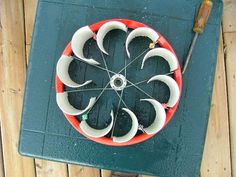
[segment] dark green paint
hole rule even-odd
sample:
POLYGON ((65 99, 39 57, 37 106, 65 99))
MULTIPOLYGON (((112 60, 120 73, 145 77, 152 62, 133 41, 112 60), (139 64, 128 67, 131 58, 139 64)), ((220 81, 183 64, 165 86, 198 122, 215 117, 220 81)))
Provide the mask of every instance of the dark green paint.
MULTIPOLYGON (((181 102, 175 115, 168 125, 158 135, 143 143, 127 147, 111 147, 98 144, 87 139, 75 131, 66 120, 56 104, 54 82, 56 63, 63 49, 78 28, 104 19, 115 18, 124 18, 133 19, 147 24, 160 32, 171 43, 177 54, 181 66, 193 36, 192 30, 193 20, 201 0, 154 0, 128 0, 118 0, 114 1, 102 0, 50 0, 46 1, 40 0, 38 6, 29 65, 22 118, 19 152, 24 155, 51 160, 90 166, 118 171, 123 171, 168 177, 194 177, 199 175, 200 166, 209 112, 211 97, 216 61, 222 4, 221 0, 215 0, 212 13, 204 33, 199 37, 187 70, 183 78, 183 90, 181 102)), ((123 45, 125 37, 124 33, 117 31, 115 35, 108 35, 105 46, 111 55, 106 59, 109 67, 117 71, 123 64, 125 55, 123 45)), ((109 124, 109 114, 111 108, 115 109, 117 98, 114 92, 108 91, 100 101, 102 106, 97 106, 89 117, 94 117, 89 122, 92 126, 101 128, 109 124)), ((81 82, 85 79, 93 79, 97 87, 103 86, 109 81, 105 72, 98 72, 94 68, 75 61, 70 68, 70 72, 75 80, 81 82), (81 70, 75 73, 73 69, 81 70)), ((131 80, 139 81, 158 73, 165 73, 168 69, 166 63, 161 60, 149 60, 146 64, 144 71, 137 71, 141 61, 129 68, 127 75, 131 80)), ((144 96, 131 87, 130 92, 124 91, 125 100, 135 111, 143 119, 139 121, 144 125, 148 125, 153 117, 153 109, 146 103, 140 104, 137 99, 144 96)), ((167 89, 164 85, 157 83, 152 85, 155 89, 149 86, 141 87, 160 100, 166 100, 167 89)), ((89 95, 78 93, 70 94, 70 101, 77 106, 82 106, 86 105, 90 96, 99 94, 92 91, 89 95), (80 101, 75 99, 75 94, 80 101)), ((144 47, 145 40, 139 39, 130 46, 133 56, 141 51, 144 47)), ((94 44, 88 44, 90 49, 86 53, 95 57, 100 55, 94 44)), ((117 133, 121 133, 121 123, 117 123, 117 133)), ((125 115, 119 114, 118 119, 126 121, 125 115)), ((98 61, 102 62, 101 58, 97 57, 98 61)))

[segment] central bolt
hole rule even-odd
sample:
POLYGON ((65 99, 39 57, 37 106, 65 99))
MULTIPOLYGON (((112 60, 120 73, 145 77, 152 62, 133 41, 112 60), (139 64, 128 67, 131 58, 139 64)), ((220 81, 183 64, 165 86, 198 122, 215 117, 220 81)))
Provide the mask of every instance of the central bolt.
POLYGON ((125 77, 121 74, 116 74, 112 76, 110 82, 111 87, 115 90, 119 91, 124 89, 126 87, 127 81, 125 77))
POLYGON ((121 87, 123 83, 122 79, 120 78, 116 78, 114 81, 115 86, 117 87, 121 87))

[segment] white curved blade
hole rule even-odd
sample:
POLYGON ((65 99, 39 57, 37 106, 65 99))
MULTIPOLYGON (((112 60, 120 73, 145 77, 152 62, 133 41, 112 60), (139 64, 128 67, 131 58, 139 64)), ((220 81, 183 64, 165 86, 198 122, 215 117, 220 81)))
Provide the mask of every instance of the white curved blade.
POLYGON ((152 124, 149 126, 145 128, 144 127, 144 131, 148 134, 154 134, 160 131, 165 124, 166 118, 166 114, 165 110, 161 104, 157 101, 153 99, 142 99, 139 101, 146 101, 152 104, 155 110, 156 114, 155 118, 152 124))
POLYGON ((57 93, 56 96, 56 100, 59 107, 64 113, 71 115, 76 115, 74 116, 80 115, 87 111, 88 110, 95 104, 96 98, 97 97, 91 97, 89 101, 89 103, 85 109, 81 110, 75 108, 69 103, 68 98, 68 93, 64 92, 62 93, 57 93))
POLYGON ((70 77, 68 72, 70 63, 72 62, 73 58, 65 55, 62 55, 59 60, 58 60, 56 69, 57 73, 58 76, 62 83, 66 85, 67 86, 74 88, 78 88, 86 85, 92 82, 92 80, 89 80, 81 84, 75 83, 70 77))
POLYGON ((140 36, 147 37, 152 40, 153 43, 156 43, 159 37, 158 33, 152 29, 147 27, 139 27, 141 28, 137 28, 132 31, 128 36, 126 40, 126 52, 129 58, 130 58, 130 54, 128 48, 129 43, 135 38, 140 36))
POLYGON ((71 41, 71 45, 73 53, 79 58, 84 61, 88 63, 89 64, 94 65, 98 65, 99 63, 93 59, 86 58, 83 53, 83 49, 86 42, 87 41, 94 36, 94 34, 93 32, 89 27, 88 25, 77 30, 74 34, 71 41))
POLYGON ((158 80, 164 82, 169 88, 170 92, 170 96, 168 101, 167 104, 168 107, 172 107, 178 102, 180 95, 180 91, 178 86, 175 80, 172 78, 168 76, 164 75, 155 75, 157 76, 153 76, 147 83, 152 82, 150 81, 158 80))
POLYGON ((170 51, 164 48, 155 48, 153 49, 148 52, 147 53, 144 57, 142 62, 141 69, 143 69, 145 61, 149 58, 154 56, 158 56, 162 57, 168 62, 170 69, 170 71, 173 71, 177 69, 178 67, 178 62, 176 56, 170 51))
POLYGON ((109 133, 111 130, 113 125, 114 115, 113 111, 111 111, 111 122, 106 128, 102 129, 95 129, 89 126, 85 120, 81 121, 80 126, 81 130, 87 135, 91 137, 97 138, 102 137, 109 133))
POLYGON ((108 54, 104 48, 103 43, 103 41, 107 33, 112 30, 117 29, 127 32, 128 29, 125 24, 122 23, 117 21, 111 21, 106 23, 101 26, 97 33, 96 40, 97 38, 97 44, 100 50, 104 53, 108 55, 108 54))
POLYGON ((130 110, 126 108, 122 108, 123 110, 129 114, 132 120, 132 126, 129 132, 126 134, 120 137, 115 137, 114 135, 113 140, 113 142, 119 143, 123 143, 128 141, 132 139, 136 134, 138 130, 138 121, 136 115, 130 110))

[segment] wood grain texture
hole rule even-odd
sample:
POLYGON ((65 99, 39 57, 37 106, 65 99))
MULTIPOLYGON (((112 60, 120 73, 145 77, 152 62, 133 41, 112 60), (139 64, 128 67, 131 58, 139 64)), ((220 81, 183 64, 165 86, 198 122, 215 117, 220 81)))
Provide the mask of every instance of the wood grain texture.
POLYGON ((213 90, 213 94, 212 98, 210 114, 204 150, 202 163, 201 168, 201 177, 230 177, 231 175, 230 151, 229 136, 228 114, 227 101, 227 97, 225 69, 224 57, 223 44, 222 34, 221 32, 220 37, 218 52, 218 57, 216 69, 215 80, 213 90))
POLYGON ((66 165, 61 163, 48 161, 44 160, 36 160, 35 164, 36 166, 36 171, 37 177, 68 177, 67 168, 67 166, 66 165))
POLYGON ((69 171, 69 177, 100 177, 100 171, 99 169, 87 167, 75 165, 68 165, 69 171))
POLYGON ((224 0, 223 3, 224 1, 223 16, 223 26, 224 32, 236 32, 236 22, 235 18, 236 14, 236 0, 224 0))
POLYGON ((33 159, 27 158, 19 155, 18 150, 18 140, 20 125, 20 120, 22 107, 22 103, 26 70, 25 59, 25 46, 24 27, 23 4, 21 0, 15 1, 8 1, 0 0, 0 9, 1 35, 1 49, 0 68, 1 72, 0 77, 1 83, 1 92, 0 105, 1 109, 0 113, 1 123, 2 143, 3 147, 3 154, 5 173, 5 177, 26 177, 24 176, 35 177, 35 172, 33 159))
POLYGON ((232 172, 232 176, 235 177, 236 175, 236 118, 236 69, 236 32, 234 33, 225 33, 224 35, 226 50, 226 71, 227 79, 228 99, 229 114, 230 130, 230 134, 231 150, 231 154, 232 172))
POLYGON ((110 177, 112 172, 109 170, 103 170, 102 168, 101 173, 101 177, 110 177))
MULTIPOLYGON (((0 118, 0 177, 4 177, 4 164, 3 157, 2 144, 2 140, 1 125, 2 125, 1 121, 1 117, 0 118)), ((0 26, 0 61, 2 61, 3 55, 2 57, 3 52, 2 47, 3 43, 2 42, 2 29, 0 26)), ((3 80, 0 79, 0 86, 3 85, 3 80)), ((0 91, 1 95, 3 91, 1 87, 0 91)), ((2 113, 2 109, 0 105, 0 113, 1 111, 2 113)), ((0 67, 1 69, 1 65, 0 63, 0 67)), ((0 114, 1 115, 1 113, 0 114)))
POLYGON ((38 0, 24 0, 24 6, 25 14, 24 12, 25 18, 25 32, 26 44, 29 45, 31 44, 32 32, 33 30, 35 17, 36 11, 38 0))

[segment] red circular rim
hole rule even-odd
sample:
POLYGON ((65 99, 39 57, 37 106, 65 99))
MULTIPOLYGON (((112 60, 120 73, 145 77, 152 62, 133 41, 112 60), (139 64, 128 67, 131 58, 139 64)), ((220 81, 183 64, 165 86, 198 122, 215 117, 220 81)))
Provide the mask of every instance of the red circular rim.
MULTIPOLYGON (((80 122, 76 117, 76 116, 69 115, 64 113, 65 116, 72 126, 80 133, 89 139, 98 143, 111 146, 126 146, 136 144, 144 141, 148 139, 157 134, 147 135, 149 134, 143 133, 135 136, 135 137, 128 141, 123 143, 116 143, 112 141, 112 139, 107 137, 95 138, 88 136, 81 130, 80 126, 80 122)), ((118 21, 124 23, 128 28, 133 29, 140 27, 150 27, 142 23, 133 20, 125 19, 110 19, 108 20, 104 20, 93 24, 88 27, 95 33, 96 32, 97 32, 100 27, 105 23, 111 21, 118 21)), ((182 78, 181 69, 179 63, 178 64, 178 69, 174 71, 174 72, 173 76, 179 87, 180 91, 180 96, 181 98, 182 88, 182 78)), ((160 46, 169 50, 175 54, 176 55, 172 47, 167 41, 160 33, 156 31, 158 33, 159 37, 157 41, 157 42, 160 46)), ((166 110, 166 120, 165 125, 163 128, 166 126, 173 116, 178 106, 180 98, 179 99, 175 106, 166 110)), ((56 89, 56 93, 60 93, 64 92, 64 85, 56 74, 55 85, 56 89)), ((69 42, 62 54, 63 55, 71 56, 72 53, 71 42, 69 42)))

